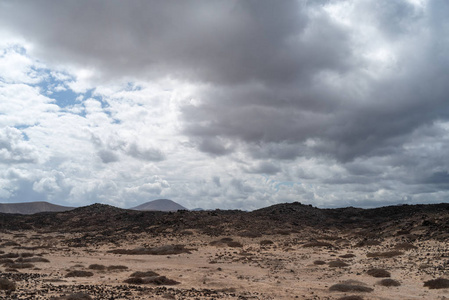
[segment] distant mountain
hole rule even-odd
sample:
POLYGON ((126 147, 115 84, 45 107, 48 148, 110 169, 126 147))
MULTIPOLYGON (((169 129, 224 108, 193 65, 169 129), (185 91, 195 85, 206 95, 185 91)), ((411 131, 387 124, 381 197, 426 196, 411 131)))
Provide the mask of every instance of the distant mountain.
POLYGON ((202 208, 196 208, 192 209, 192 211, 204 211, 204 209, 202 208))
POLYGON ((186 208, 175 202, 171 200, 167 199, 159 199, 151 201, 132 208, 129 208, 133 210, 150 211, 170 211, 187 210, 186 208))
POLYGON ((48 202, 39 201, 37 202, 32 202, 10 203, 0 203, 0 213, 23 214, 33 214, 41 212, 59 212, 66 211, 74 209, 73 207, 62 206, 53 204, 48 202))

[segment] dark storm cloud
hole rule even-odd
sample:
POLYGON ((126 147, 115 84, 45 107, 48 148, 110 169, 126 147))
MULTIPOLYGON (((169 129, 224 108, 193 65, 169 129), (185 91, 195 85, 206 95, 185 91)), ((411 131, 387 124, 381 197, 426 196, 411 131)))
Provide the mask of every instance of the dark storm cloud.
POLYGON ((165 159, 165 157, 164 153, 160 150, 155 148, 149 147, 141 147, 136 144, 136 143, 132 143, 127 146, 125 153, 135 158, 148 161, 161 161, 165 159))
MULTIPOLYGON (((83 65, 95 65, 114 75, 152 75, 163 76, 167 74, 200 80, 234 83, 260 78, 270 81, 274 80, 283 82, 327 62, 307 59, 308 65, 298 64, 296 44, 301 42, 295 38, 307 27, 308 17, 302 3, 295 1, 284 1, 276 3, 271 1, 137 1, 130 3, 119 1, 65 1, 57 2, 40 0, 19 2, 7 1, 2 4, 2 18, 5 25, 23 35, 39 46, 36 50, 48 59, 52 58, 57 61, 74 60, 83 65)), ((306 47, 299 53, 301 57, 308 57, 310 52, 319 51, 330 54, 326 48, 318 50, 311 47, 306 47)), ((324 33, 337 42, 340 38, 333 35, 333 27, 324 33)))
POLYGON ((98 150, 98 155, 104 164, 105 163, 109 163, 118 161, 119 159, 116 153, 113 152, 108 150, 100 150, 99 152, 98 150))
POLYGON ((262 174, 273 175, 279 173, 282 169, 277 165, 270 162, 261 162, 251 167, 247 168, 245 168, 246 173, 262 174))
POLYGON ((203 152, 207 153, 213 156, 222 156, 230 153, 233 151, 233 147, 229 145, 222 139, 215 137, 208 137, 204 138, 201 138, 197 139, 198 148, 203 152))
MULTIPOLYGON (((351 32, 364 35, 353 28, 342 28, 323 15, 309 17, 304 30, 297 32, 296 59, 294 66, 297 72, 282 84, 275 80, 265 80, 261 77, 251 78, 258 82, 211 89, 202 94, 202 104, 185 107, 186 133, 205 139, 218 136, 260 146, 260 154, 256 147, 250 146, 254 157, 266 155, 266 147, 272 143, 296 144, 297 150, 295 155, 324 155, 347 163, 358 157, 385 156, 396 153, 409 135, 417 129, 439 120, 447 120, 449 116, 447 100, 449 94, 448 75, 449 60, 446 55, 449 43, 444 37, 449 34, 445 19, 441 17, 441 10, 449 12, 448 5, 440 1, 431 2, 429 9, 424 13, 405 1, 389 2, 368 2, 382 11, 364 9, 363 14, 379 24, 377 33, 388 41, 393 34, 396 40, 384 46, 393 48, 394 62, 387 67, 394 68, 382 76, 372 76, 368 60, 364 56, 369 49, 358 45, 359 40, 349 37, 351 32), (326 76, 334 76, 338 86, 326 76), (306 51, 309 47, 316 51, 306 51)), ((268 55, 264 61, 273 62, 268 55)))

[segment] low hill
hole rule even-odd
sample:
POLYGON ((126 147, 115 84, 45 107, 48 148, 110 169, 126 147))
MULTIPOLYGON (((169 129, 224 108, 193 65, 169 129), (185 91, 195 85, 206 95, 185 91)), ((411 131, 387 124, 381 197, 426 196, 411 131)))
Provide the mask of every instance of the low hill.
POLYGON ((167 199, 158 199, 156 200, 150 201, 135 207, 129 209, 135 210, 146 211, 170 211, 187 210, 186 208, 175 202, 171 200, 167 199))
POLYGON ((62 206, 53 204, 48 202, 40 201, 36 202, 32 202, 12 203, 0 203, 0 213, 21 214, 33 214, 43 212, 61 212, 71 210, 74 208, 72 207, 62 206))

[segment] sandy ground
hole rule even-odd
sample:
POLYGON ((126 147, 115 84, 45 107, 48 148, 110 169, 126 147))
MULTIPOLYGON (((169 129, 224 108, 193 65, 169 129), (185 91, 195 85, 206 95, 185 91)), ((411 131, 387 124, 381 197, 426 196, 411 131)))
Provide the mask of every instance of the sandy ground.
POLYGON ((50 262, 31 262, 32 266, 15 265, 3 260, 0 275, 16 283, 16 291, 0 291, 0 299, 90 299, 172 299, 342 299, 346 296, 360 296, 352 299, 449 299, 449 289, 430 289, 424 286, 424 281, 449 276, 449 248, 447 243, 430 240, 408 242, 405 247, 410 249, 396 249, 396 245, 404 242, 404 238, 396 237, 382 240, 379 246, 356 246, 362 239, 335 232, 328 232, 322 236, 292 233, 288 235, 274 235, 255 238, 246 238, 230 236, 210 237, 191 231, 188 235, 174 236, 167 234, 157 237, 146 234, 132 234, 118 237, 116 242, 100 242, 94 245, 75 247, 67 242, 83 234, 65 234, 22 231, 1 233, 0 249, 4 260, 9 256, 20 256, 10 259, 14 261, 34 257, 46 258, 50 262), (115 254, 108 251, 120 249, 151 248, 182 243, 191 253, 163 255, 141 255, 115 254), (180 283, 175 285, 156 284, 152 283, 130 284, 124 282, 136 271, 152 271, 180 283), (370 276, 367 271, 374 268, 387 270, 400 285, 388 287, 378 283, 383 279, 370 276), (350 291, 344 292, 334 291, 331 287, 339 283, 370 288, 368 292, 350 291), (73 270, 93 272, 91 277, 65 277, 73 270), (399 255, 391 257, 371 257, 375 252, 384 253, 388 251, 401 251, 399 255), (326 244, 307 247, 310 241, 319 241, 326 244), (332 267, 332 261, 344 262, 346 266, 332 267), (109 266, 122 266, 123 270, 107 270, 109 266), (104 266, 106 270, 92 269, 94 264, 104 266), (68 296, 81 292, 77 298, 68 296))

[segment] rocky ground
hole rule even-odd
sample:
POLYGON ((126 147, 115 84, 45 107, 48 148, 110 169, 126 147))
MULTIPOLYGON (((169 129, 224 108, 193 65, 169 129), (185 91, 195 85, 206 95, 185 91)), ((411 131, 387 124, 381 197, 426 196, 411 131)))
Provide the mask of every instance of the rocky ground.
POLYGON ((0 214, 0 299, 347 299, 449 299, 448 205, 398 206, 373 210, 347 209, 323 210, 295 203, 278 205, 252 212, 230 211, 215 211, 166 213, 128 211, 102 205, 94 205, 68 212, 39 214, 30 216, 0 214))

